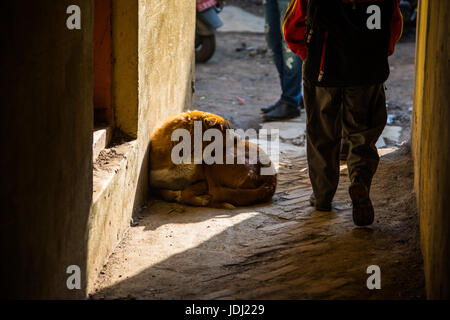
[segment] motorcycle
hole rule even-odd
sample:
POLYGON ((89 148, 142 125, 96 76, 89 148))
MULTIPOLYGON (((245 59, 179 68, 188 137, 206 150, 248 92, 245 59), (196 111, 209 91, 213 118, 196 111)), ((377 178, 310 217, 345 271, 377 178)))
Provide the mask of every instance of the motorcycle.
POLYGON ((207 62, 213 55, 216 48, 216 43, 215 30, 224 25, 218 15, 222 10, 224 5, 223 0, 196 0, 196 6, 197 10, 196 19, 195 48, 195 58, 196 62, 207 62))

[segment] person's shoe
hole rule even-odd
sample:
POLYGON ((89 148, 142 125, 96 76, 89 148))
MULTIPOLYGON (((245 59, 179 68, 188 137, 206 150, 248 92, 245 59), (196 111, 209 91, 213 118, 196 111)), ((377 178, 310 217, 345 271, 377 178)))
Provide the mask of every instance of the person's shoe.
POLYGON ((349 188, 349 193, 352 200, 353 206, 353 220, 356 226, 367 226, 372 224, 374 220, 374 209, 371 201, 369 195, 369 191, 366 185, 360 182, 359 179, 355 179, 352 183, 349 188))
POLYGON ((320 211, 324 211, 327 212, 332 210, 332 206, 331 203, 325 204, 317 204, 317 201, 315 197, 314 193, 312 193, 309 199, 310 205, 316 208, 316 210, 320 211))
POLYGON ((281 101, 280 100, 275 103, 261 108, 261 110, 263 113, 267 113, 275 109, 281 101))
POLYGON ((294 106, 281 102, 273 109, 273 110, 267 113, 262 117, 266 121, 272 121, 289 119, 297 117, 299 117, 301 113, 298 107, 294 106))

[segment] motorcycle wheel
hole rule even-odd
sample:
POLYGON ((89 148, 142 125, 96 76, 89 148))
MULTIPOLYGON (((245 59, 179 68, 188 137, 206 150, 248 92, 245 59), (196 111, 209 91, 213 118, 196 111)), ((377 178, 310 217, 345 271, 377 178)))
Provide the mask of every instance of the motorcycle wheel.
POLYGON ((195 48, 195 58, 196 62, 205 62, 209 60, 213 55, 215 51, 216 45, 215 35, 211 35, 207 36, 196 35, 195 48))

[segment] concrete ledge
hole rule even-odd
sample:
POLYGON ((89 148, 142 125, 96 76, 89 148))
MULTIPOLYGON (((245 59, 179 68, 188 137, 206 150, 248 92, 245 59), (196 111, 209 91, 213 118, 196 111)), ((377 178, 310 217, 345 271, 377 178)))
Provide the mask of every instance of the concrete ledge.
POLYGON ((95 162, 97 158, 101 151, 107 147, 111 139, 112 135, 112 127, 100 127, 94 129, 93 138, 93 161, 95 162))
POLYGON ((87 281, 87 292, 90 293, 94 283, 102 267, 119 242, 130 225, 131 218, 134 208, 138 176, 138 161, 137 156, 138 152, 137 141, 133 141, 109 149, 105 149, 101 151, 94 165, 93 190, 93 201, 89 215, 87 239, 88 246, 87 281))

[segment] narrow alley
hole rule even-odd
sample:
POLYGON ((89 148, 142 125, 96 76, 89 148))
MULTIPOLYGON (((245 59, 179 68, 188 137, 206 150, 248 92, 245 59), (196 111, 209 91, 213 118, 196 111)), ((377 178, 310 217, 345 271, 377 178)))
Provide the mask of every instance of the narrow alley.
MULTIPOLYGON (((312 191, 308 175, 305 145, 305 114, 291 121, 262 123, 259 108, 276 100, 279 95, 278 79, 262 32, 253 32, 261 29, 262 17, 253 16, 247 30, 235 30, 225 21, 226 30, 217 34, 217 52, 207 64, 197 64, 195 108, 218 114, 229 120, 234 128, 276 128, 280 130, 280 159, 277 191, 272 203, 229 210, 193 207, 151 199, 143 209, 134 215, 132 225, 100 273, 90 298, 97 299, 420 299, 425 299, 423 265, 420 249, 419 224, 413 187, 414 181, 413 163, 409 144, 414 78, 414 40, 405 40, 398 45, 396 53, 391 59, 391 76, 387 86, 388 126, 377 144, 382 158, 371 192, 376 213, 374 226, 356 229, 351 218, 351 202, 347 191, 349 183, 345 162, 341 163, 340 185, 331 212, 316 212, 307 201, 312 191), (382 276, 382 290, 368 290, 366 268, 372 265, 380 266, 382 276)), ((240 8, 230 7, 228 17, 239 21, 240 8)))
MULTIPOLYGON (((86 305, 102 305, 113 312, 124 307, 111 308, 98 300, 155 300, 141 306, 177 319, 216 315, 221 304, 233 317, 235 305, 252 305, 251 300, 293 300, 278 308, 278 301, 260 302, 260 316, 302 310, 303 300, 414 300, 408 306, 397 304, 400 315, 426 305, 430 311, 440 309, 421 300, 447 300, 450 296, 450 215, 447 207, 450 190, 450 70, 449 65, 450 1, 428 0, 350 1, 217 0, 82 0, 64 1, 2 1, 1 113, 2 157, 0 245, 3 259, 0 264, 2 300, 84 300, 86 305), (349 157, 338 151, 342 133, 350 138, 349 157), (308 113, 301 109, 301 84, 308 113), (310 204, 313 176, 315 207, 310 204), (303 83, 300 76, 300 57, 305 62, 302 67, 303 83), (331 203, 338 179, 340 184, 331 203)), ((341 304, 346 315, 360 301, 341 304)), ((373 306, 383 317, 384 309, 373 306)))

